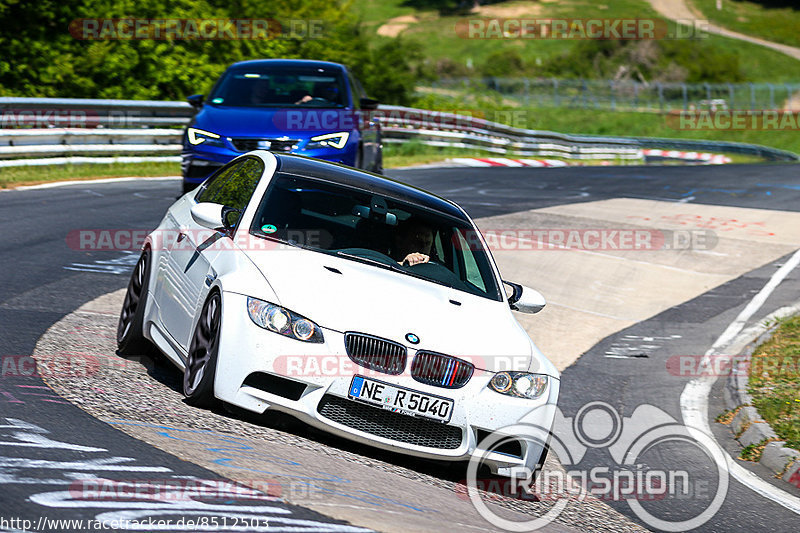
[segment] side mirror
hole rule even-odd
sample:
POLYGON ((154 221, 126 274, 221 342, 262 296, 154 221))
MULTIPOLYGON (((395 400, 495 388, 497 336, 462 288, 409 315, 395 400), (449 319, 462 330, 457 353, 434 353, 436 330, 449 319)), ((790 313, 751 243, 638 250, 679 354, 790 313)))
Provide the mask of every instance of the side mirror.
POLYGON ((200 109, 203 105, 204 95, 200 94, 195 94, 186 98, 190 105, 196 109, 200 109))
POLYGON ((366 97, 362 97, 360 100, 360 105, 362 109, 366 109, 371 110, 377 109, 378 105, 379 105, 379 101, 371 98, 366 97))
POLYGON ((191 216, 196 223, 206 228, 217 230, 225 227, 223 223, 223 211, 225 208, 223 205, 209 202, 203 202, 195 204, 191 208, 191 216))
POLYGON ((546 303, 544 296, 534 289, 518 284, 512 282, 504 281, 503 283, 507 285, 512 289, 512 293, 508 298, 509 305, 512 310, 532 314, 539 312, 545 307, 546 303))
POLYGON ((241 211, 237 209, 219 204, 208 202, 200 202, 191 207, 191 216, 196 223, 204 227, 211 229, 232 231, 236 226, 241 215, 241 211))

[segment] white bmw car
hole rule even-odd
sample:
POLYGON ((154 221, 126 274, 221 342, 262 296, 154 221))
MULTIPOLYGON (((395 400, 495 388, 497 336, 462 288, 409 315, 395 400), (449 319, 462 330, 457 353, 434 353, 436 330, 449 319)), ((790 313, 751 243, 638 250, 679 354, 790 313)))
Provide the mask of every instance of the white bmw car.
POLYGON ((297 156, 254 151, 232 161, 170 207, 158 228, 149 235, 126 292, 117 335, 120 354, 140 353, 151 342, 184 373, 184 393, 191 404, 204 407, 220 401, 255 412, 282 411, 336 435, 392 451, 443 461, 465 461, 477 450, 493 473, 512 476, 523 467, 533 470, 543 461, 546 449, 541 442, 510 434, 490 450, 480 449, 483 439, 521 421, 550 429, 555 406, 559 391, 559 373, 534 345, 511 311, 536 312, 546 304, 537 291, 503 281, 479 231, 464 210, 454 203, 402 183, 348 167, 297 156))

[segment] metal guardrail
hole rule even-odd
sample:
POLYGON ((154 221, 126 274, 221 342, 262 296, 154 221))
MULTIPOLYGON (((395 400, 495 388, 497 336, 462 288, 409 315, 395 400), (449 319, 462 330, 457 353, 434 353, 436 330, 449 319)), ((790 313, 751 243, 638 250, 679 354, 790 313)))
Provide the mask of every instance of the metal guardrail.
POLYGON ((683 110, 768 110, 781 109, 800 95, 800 82, 788 83, 706 83, 640 82, 632 80, 605 80, 495 77, 491 78, 449 78, 437 80, 429 85, 416 87, 418 93, 462 98, 469 95, 491 95, 499 99, 515 102, 526 107, 563 107, 591 109, 663 112, 683 110))
MULTIPOLYGON (((186 126, 195 110, 186 102, 121 100, 55 99, 0 97, 0 167, 32 165, 61 164, 65 161, 82 162, 112 162, 112 157, 83 157, 100 155, 127 156, 125 160, 136 161, 136 154, 143 160, 175 160, 181 149, 182 129, 154 127, 167 125, 186 126)), ((380 118, 385 142, 398 143, 414 140, 429 145, 480 149, 499 154, 513 153, 522 156, 555 156, 570 159, 613 159, 634 161, 643 159, 642 148, 661 148, 700 151, 720 151, 754 155, 768 159, 791 161, 800 159, 796 154, 763 146, 740 143, 667 139, 573 135, 537 130, 522 129, 478 118, 448 113, 395 106, 381 106, 375 113, 380 118)))

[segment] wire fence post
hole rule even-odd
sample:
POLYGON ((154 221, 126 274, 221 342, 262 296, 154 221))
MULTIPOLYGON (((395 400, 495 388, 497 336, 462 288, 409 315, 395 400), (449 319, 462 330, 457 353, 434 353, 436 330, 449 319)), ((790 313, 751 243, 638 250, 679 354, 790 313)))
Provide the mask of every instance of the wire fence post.
POLYGON ((528 78, 524 78, 524 103, 525 107, 529 107, 529 95, 530 83, 528 78))
POLYGON ((610 94, 611 106, 611 110, 616 110, 615 86, 615 82, 612 80, 609 82, 610 86, 610 94))
POLYGON ((559 88, 559 83, 558 79, 552 78, 553 83, 554 99, 556 107, 560 107, 559 88))
POLYGON ((681 86, 682 97, 683 103, 683 109, 684 111, 688 110, 688 92, 687 87, 685 83, 682 83, 681 86))
POLYGON ((756 109, 755 96, 755 86, 752 82, 749 84, 750 88, 750 110, 753 111, 756 109))

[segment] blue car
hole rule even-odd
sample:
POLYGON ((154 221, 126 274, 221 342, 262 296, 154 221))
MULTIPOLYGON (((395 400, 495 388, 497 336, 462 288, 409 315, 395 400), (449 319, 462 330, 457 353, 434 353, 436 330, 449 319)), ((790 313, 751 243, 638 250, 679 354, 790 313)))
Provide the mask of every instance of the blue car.
POLYGON ((382 173, 382 150, 380 126, 374 114, 378 101, 367 97, 361 85, 345 66, 331 62, 275 59, 244 61, 231 65, 215 84, 208 96, 195 94, 187 99, 198 111, 184 133, 182 157, 183 188, 185 193, 195 188, 220 167, 243 153, 258 149, 280 152, 290 152, 375 172, 382 173))

